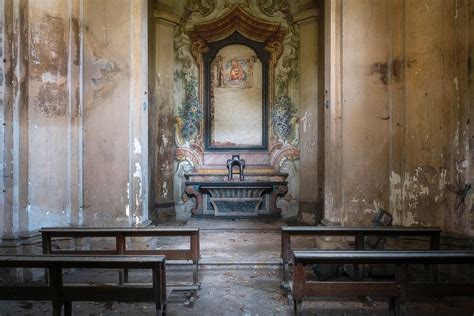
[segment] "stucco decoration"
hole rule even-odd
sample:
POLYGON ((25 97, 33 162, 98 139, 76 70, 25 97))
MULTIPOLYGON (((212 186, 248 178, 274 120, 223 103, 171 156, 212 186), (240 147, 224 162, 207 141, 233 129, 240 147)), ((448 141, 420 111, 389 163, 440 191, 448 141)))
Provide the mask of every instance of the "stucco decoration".
POLYGON ((185 98, 184 102, 178 111, 179 115, 175 118, 176 136, 177 145, 184 145, 195 139, 198 134, 200 123, 203 116, 202 111, 202 107, 198 99, 196 90, 197 82, 195 77, 191 76, 191 78, 185 82, 185 98))
MULTIPOLYGON (((281 26, 281 22, 275 22, 266 20, 262 20, 255 16, 246 12, 240 5, 235 5, 229 10, 225 10, 223 15, 216 19, 205 23, 201 22, 193 25, 187 31, 191 40, 191 52, 196 61, 199 71, 199 90, 201 93, 204 89, 204 63, 202 55, 207 49, 207 43, 216 42, 222 40, 236 32, 253 41, 265 44, 265 48, 271 55, 269 70, 269 75, 270 81, 269 85, 270 91, 270 99, 273 94, 273 81, 275 68, 280 57, 283 53, 283 42, 287 30, 281 26)), ((267 17, 262 12, 261 15, 267 17)))
POLYGON ((194 169, 194 165, 191 160, 186 159, 177 162, 177 165, 175 173, 174 191, 175 195, 175 200, 177 201, 176 208, 176 220, 182 222, 187 222, 191 218, 192 210, 194 204, 192 200, 185 192, 185 180, 184 174, 190 172, 194 169))
POLYGON ((281 141, 285 144, 296 146, 298 142, 298 118, 296 114, 296 109, 292 103, 291 99, 286 95, 280 95, 275 98, 273 105, 271 113, 273 129, 279 141, 281 141))
POLYGON ((213 10, 215 6, 216 2, 215 0, 190 0, 187 7, 187 13, 190 14, 198 14, 201 16, 206 16, 210 14, 213 10))
POLYGON ((285 49, 279 61, 278 68, 278 73, 275 79, 276 89, 278 95, 291 93, 292 90, 295 90, 295 86, 299 81, 298 51, 299 45, 299 32, 296 26, 293 26, 293 31, 288 33, 284 40, 284 45, 285 49))
POLYGON ((181 162, 179 161, 187 160, 191 162, 193 166, 198 166, 202 164, 203 162, 203 151, 202 147, 198 146, 199 145, 193 143, 188 147, 180 147, 176 149, 175 157, 176 161, 181 162))
MULTIPOLYGON (((264 44, 265 50, 271 54, 268 63, 268 110, 269 128, 268 132, 269 150, 264 154, 275 170, 292 170, 289 179, 289 193, 283 198, 279 197, 278 201, 286 211, 283 216, 287 218, 293 217, 298 208, 298 200, 299 189, 296 183, 299 176, 298 123, 299 93, 299 70, 298 53, 300 36, 298 26, 293 22, 292 15, 297 7, 297 1, 274 0, 189 0, 180 25, 176 28, 175 39, 175 68, 177 72, 175 78, 175 104, 185 105, 185 87, 195 81, 198 101, 200 105, 204 104, 203 54, 207 51, 209 43, 221 40, 237 32, 249 39, 264 44)), ((184 160, 192 161, 194 169, 205 162, 217 161, 217 157, 204 152, 203 120, 197 124, 196 129, 186 135, 184 125, 184 112, 176 109, 176 157, 177 165, 184 160)))
POLYGON ((289 13, 289 5, 287 1, 285 0, 259 0, 259 4, 262 12, 269 16, 273 16, 274 14, 279 13, 283 14, 286 18, 291 19, 291 17, 289 13))
POLYGON ((175 71, 175 82, 179 79, 189 82, 196 78, 195 72, 196 66, 195 66, 193 57, 192 57, 190 48, 191 46, 191 42, 188 35, 183 32, 183 28, 181 25, 175 35, 174 41, 174 45, 175 49, 177 62, 175 63, 180 67, 180 71, 175 71))
POLYGON ((278 168, 279 172, 288 173, 287 182, 288 180, 288 193, 284 197, 279 199, 277 203, 277 207, 281 209, 281 215, 283 220, 296 220, 298 215, 299 209, 298 205, 299 195, 299 159, 293 156, 285 156, 280 162, 278 168))
POLYGON ((285 50, 279 61, 278 68, 278 73, 275 79, 275 88, 277 92, 277 96, 273 99, 272 110, 272 125, 274 133, 278 141, 286 145, 297 146, 299 140, 298 129, 298 112, 290 95, 294 94, 293 92, 298 90, 299 77, 298 64, 299 32, 298 28, 292 24, 291 30, 285 38, 285 50))
POLYGON ((179 27, 174 40, 175 54, 177 69, 174 75, 175 88, 175 104, 180 104, 176 112, 175 121, 175 142, 177 147, 183 146, 188 147, 199 138, 202 118, 202 105, 198 95, 198 84, 196 76, 196 69, 190 51, 190 41, 188 36, 182 32, 179 27), (183 93, 177 93, 176 91, 180 91, 183 93))

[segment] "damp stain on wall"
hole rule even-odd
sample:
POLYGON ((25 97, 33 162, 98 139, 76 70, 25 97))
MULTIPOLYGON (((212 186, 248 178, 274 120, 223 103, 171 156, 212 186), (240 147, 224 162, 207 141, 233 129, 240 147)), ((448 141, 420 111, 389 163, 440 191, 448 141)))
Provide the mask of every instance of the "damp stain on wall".
POLYGON ((64 19, 46 14, 31 23, 30 60, 30 72, 32 83, 32 87, 37 89, 33 101, 35 110, 47 117, 55 118, 66 115, 67 101, 67 67, 68 63, 67 44, 67 24, 64 19))
POLYGON ((376 74, 380 75, 379 76, 380 81, 386 86, 387 86, 389 82, 388 75, 388 67, 387 63, 375 63, 371 65, 370 72, 371 75, 376 74))

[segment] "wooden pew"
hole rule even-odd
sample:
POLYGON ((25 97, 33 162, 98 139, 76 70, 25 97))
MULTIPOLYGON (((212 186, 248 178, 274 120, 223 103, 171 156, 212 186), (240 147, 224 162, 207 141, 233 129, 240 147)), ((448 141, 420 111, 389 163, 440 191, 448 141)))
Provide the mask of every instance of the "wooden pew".
POLYGON ((289 226, 287 227, 281 227, 281 254, 283 262, 283 281, 285 286, 288 286, 289 270, 289 263, 291 256, 291 248, 290 241, 292 236, 318 237, 325 236, 336 236, 340 237, 345 236, 355 237, 355 250, 364 250, 364 241, 366 236, 395 237, 420 236, 430 237, 430 250, 440 250, 440 234, 442 230, 438 227, 396 227, 392 226, 388 227, 351 227, 329 226, 289 226))
POLYGON ((166 297, 165 256, 96 256, 98 257, 65 255, 29 256, 20 256, 0 255, 0 268, 43 268, 48 270, 49 279, 46 285, 22 286, 0 284, 0 300, 51 301, 53 306, 53 315, 60 315, 63 304, 65 315, 71 315, 73 301, 108 301, 131 302, 154 302, 156 307, 156 314, 161 315, 165 308, 166 297), (152 284, 128 284, 124 285, 114 284, 92 284, 84 282, 86 284, 64 284, 62 270, 66 268, 89 269, 152 269, 152 284))
MULTIPOLYGON (((176 290, 185 289, 183 290, 197 291, 200 287, 198 276, 200 254, 199 233, 199 228, 171 227, 123 227, 115 228, 53 227, 41 228, 43 252, 45 254, 71 254, 94 255, 162 255, 166 256, 167 261, 174 260, 188 260, 193 262, 193 281, 191 285, 187 285, 181 286, 177 285, 171 287, 176 290), (116 244, 116 248, 112 250, 60 250, 52 249, 52 238, 65 238, 73 238, 100 237, 111 237, 115 238, 116 244), (128 249, 126 245, 126 239, 132 237, 189 237, 190 241, 190 249, 178 249, 156 250, 150 249, 138 250, 128 249)), ((126 269, 124 275, 119 274, 119 283, 128 282, 128 274, 126 269)))
POLYGON ((295 314, 300 316, 301 312, 303 299, 307 297, 353 297, 364 296, 389 297, 389 308, 394 315, 404 315, 406 307, 407 298, 461 296, 474 296, 474 283, 471 279, 469 283, 419 282, 409 282, 408 277, 408 266, 414 264, 474 264, 474 251, 352 251, 293 251, 294 268, 293 273, 293 285, 292 285, 295 314), (307 281, 305 275, 305 266, 316 264, 389 264, 396 265, 396 274, 394 280, 380 281, 307 281))

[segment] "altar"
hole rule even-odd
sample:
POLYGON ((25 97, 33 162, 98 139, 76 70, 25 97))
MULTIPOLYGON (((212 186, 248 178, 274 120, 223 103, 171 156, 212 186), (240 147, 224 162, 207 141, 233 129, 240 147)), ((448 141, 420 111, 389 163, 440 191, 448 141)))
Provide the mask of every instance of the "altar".
POLYGON ((229 179, 224 169, 219 170, 209 170, 185 174, 186 182, 186 193, 191 196, 195 197, 196 203, 191 213, 199 215, 236 217, 257 216, 279 216, 281 211, 277 206, 277 197, 285 195, 288 191, 286 179, 288 174, 266 170, 249 169, 245 175, 244 180, 236 179, 229 179))
MULTIPOLYGON (((175 176, 177 208, 188 216, 190 207, 189 196, 194 203, 191 211, 194 216, 236 217, 281 216, 283 212, 287 219, 290 208, 294 218, 297 213, 297 168, 295 163, 299 158, 296 107, 288 95, 275 95, 275 71, 283 52, 283 41, 287 31, 276 23, 261 20, 251 16, 237 5, 220 19, 212 22, 195 25, 188 34, 192 44, 191 52, 197 63, 198 77, 183 76, 181 84, 188 89, 177 97, 184 102, 175 121, 177 150, 175 156, 178 163, 175 176), (234 170, 232 162, 237 162, 238 167, 234 170), (233 179, 234 171, 240 174, 233 179)), ((289 79, 282 80, 284 91, 288 91, 289 83, 289 79)))

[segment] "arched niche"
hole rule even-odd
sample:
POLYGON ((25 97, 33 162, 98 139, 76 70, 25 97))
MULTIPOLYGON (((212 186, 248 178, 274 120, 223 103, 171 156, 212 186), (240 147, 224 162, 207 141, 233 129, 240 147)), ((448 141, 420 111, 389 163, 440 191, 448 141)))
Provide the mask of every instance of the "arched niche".
MULTIPOLYGON (((204 107, 204 123, 202 131, 205 151, 224 151, 268 151, 268 120, 269 107, 274 95, 274 69, 278 60, 282 53, 282 42, 285 32, 278 23, 260 20, 248 14, 237 5, 229 13, 217 20, 195 25, 188 32, 192 42, 191 50, 199 68, 199 98, 204 107), (215 116, 213 105, 214 96, 212 87, 213 81, 213 65, 221 50, 231 46, 238 45, 246 47, 253 51, 261 67, 261 84, 260 111, 261 115, 258 142, 250 143, 246 141, 241 143, 230 141, 226 143, 225 139, 214 139, 213 134, 213 129, 216 125, 214 120, 215 116)), ((236 128, 235 133, 239 132, 243 128, 236 128)))
POLYGON ((203 54, 204 68, 204 131, 205 151, 211 151, 268 150, 268 101, 269 79, 269 63, 270 55, 265 49, 264 44, 247 39, 238 32, 234 32, 231 36, 219 41, 210 43, 208 51, 203 54))

